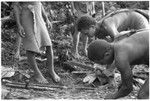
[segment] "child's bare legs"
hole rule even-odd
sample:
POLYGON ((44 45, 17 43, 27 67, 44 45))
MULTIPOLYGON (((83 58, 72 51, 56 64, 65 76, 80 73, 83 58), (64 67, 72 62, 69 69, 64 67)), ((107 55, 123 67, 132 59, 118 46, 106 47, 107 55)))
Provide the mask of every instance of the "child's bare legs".
POLYGON ((16 59, 19 59, 19 61, 27 59, 26 57, 21 57, 20 54, 20 50, 22 39, 18 34, 16 41, 17 39, 16 44, 16 48, 17 50, 14 56, 16 59))
POLYGON ((48 68, 50 74, 55 82, 59 82, 60 81, 60 77, 58 76, 54 70, 54 63, 53 58, 54 60, 53 53, 52 46, 47 46, 46 49, 46 54, 47 60, 46 64, 48 68))
POLYGON ((16 42, 16 46, 17 50, 15 56, 14 55, 15 58, 20 59, 20 50, 21 42, 22 40, 20 36, 17 36, 16 42))
POLYGON ((75 58, 80 58, 81 57, 78 52, 78 46, 80 38, 80 32, 79 32, 76 30, 73 36, 73 41, 72 54, 75 58))
POLYGON ((34 77, 37 82, 42 83, 48 83, 48 82, 44 77, 40 71, 37 65, 35 58, 35 53, 30 51, 28 51, 26 52, 28 60, 28 61, 30 65, 34 70, 34 77))
POLYGON ((82 36, 84 37, 83 40, 83 45, 84 49, 83 54, 85 56, 87 56, 87 48, 88 40, 88 36, 86 35, 82 36))

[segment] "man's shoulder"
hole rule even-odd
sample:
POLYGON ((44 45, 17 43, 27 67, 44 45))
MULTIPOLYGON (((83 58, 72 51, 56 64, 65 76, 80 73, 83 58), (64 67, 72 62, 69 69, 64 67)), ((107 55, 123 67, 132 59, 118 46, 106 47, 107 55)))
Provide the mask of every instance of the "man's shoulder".
POLYGON ((130 43, 127 43, 123 41, 119 42, 118 42, 114 44, 114 50, 116 59, 117 58, 125 58, 129 56, 131 52, 132 48, 131 50, 132 47, 130 43))
POLYGON ((114 50, 118 52, 121 51, 125 51, 127 47, 128 48, 129 47, 128 44, 130 44, 125 41, 127 40, 122 40, 120 41, 112 43, 114 44, 114 50))

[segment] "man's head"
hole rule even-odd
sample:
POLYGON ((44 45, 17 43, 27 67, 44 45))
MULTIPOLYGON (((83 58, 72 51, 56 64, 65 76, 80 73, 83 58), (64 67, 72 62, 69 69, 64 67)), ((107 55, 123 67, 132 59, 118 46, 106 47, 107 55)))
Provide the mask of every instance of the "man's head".
POLYGON ((78 19, 77 24, 77 30, 84 34, 85 34, 90 37, 93 37, 96 29, 96 20, 91 16, 86 15, 82 16, 78 19))
POLYGON ((88 58, 92 61, 96 63, 104 65, 107 64, 111 64, 113 62, 114 56, 114 50, 112 45, 106 41, 104 40, 96 40, 92 42, 87 49, 88 53, 88 58))

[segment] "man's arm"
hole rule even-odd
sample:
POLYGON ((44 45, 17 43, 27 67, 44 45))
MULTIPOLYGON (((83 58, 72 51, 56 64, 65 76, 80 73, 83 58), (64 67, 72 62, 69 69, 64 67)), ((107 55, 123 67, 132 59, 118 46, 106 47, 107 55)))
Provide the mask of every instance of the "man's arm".
POLYGON ((119 55, 116 59, 116 66, 119 71, 120 71, 121 75, 121 79, 122 81, 120 89, 117 90, 119 91, 114 94, 110 96, 111 95, 105 97, 107 98, 111 98, 115 99, 126 96, 131 92, 133 88, 132 85, 132 79, 133 79, 132 75, 132 71, 130 67, 130 65, 128 61, 127 54, 124 53, 126 52, 122 52, 122 54, 117 54, 119 55))
POLYGON ((83 35, 84 39, 83 37, 84 40, 83 41, 84 51, 83 49, 84 53, 85 57, 87 54, 87 47, 88 41, 89 39, 87 35, 83 35))
POLYGON ((110 76, 114 75, 116 66, 115 63, 115 61, 112 61, 114 62, 110 65, 107 65, 106 69, 103 71, 104 74, 109 77, 110 76))
POLYGON ((72 51, 74 56, 78 58, 80 57, 78 51, 78 46, 80 38, 80 32, 77 31, 77 28, 75 28, 75 33, 73 35, 73 46, 72 51))
POLYGON ((111 25, 113 24, 111 23, 107 20, 104 19, 103 23, 102 24, 102 29, 104 30, 101 30, 105 32, 102 32, 106 34, 105 38, 106 36, 110 36, 111 40, 113 41, 115 37, 118 33, 117 29, 116 29, 115 25, 111 25))

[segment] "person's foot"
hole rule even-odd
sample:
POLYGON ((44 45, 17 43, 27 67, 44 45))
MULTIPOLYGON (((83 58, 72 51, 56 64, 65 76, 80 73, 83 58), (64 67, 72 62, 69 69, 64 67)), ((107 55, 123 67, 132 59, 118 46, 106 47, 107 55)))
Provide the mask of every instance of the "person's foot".
POLYGON ((72 53, 73 57, 78 59, 82 57, 77 53, 72 53))
POLYGON ((51 73, 50 71, 50 75, 51 75, 53 80, 55 81, 53 82, 60 82, 60 77, 54 72, 51 73))
POLYGON ((34 79, 39 83, 45 84, 49 82, 41 75, 36 75, 38 76, 34 76, 34 79))

